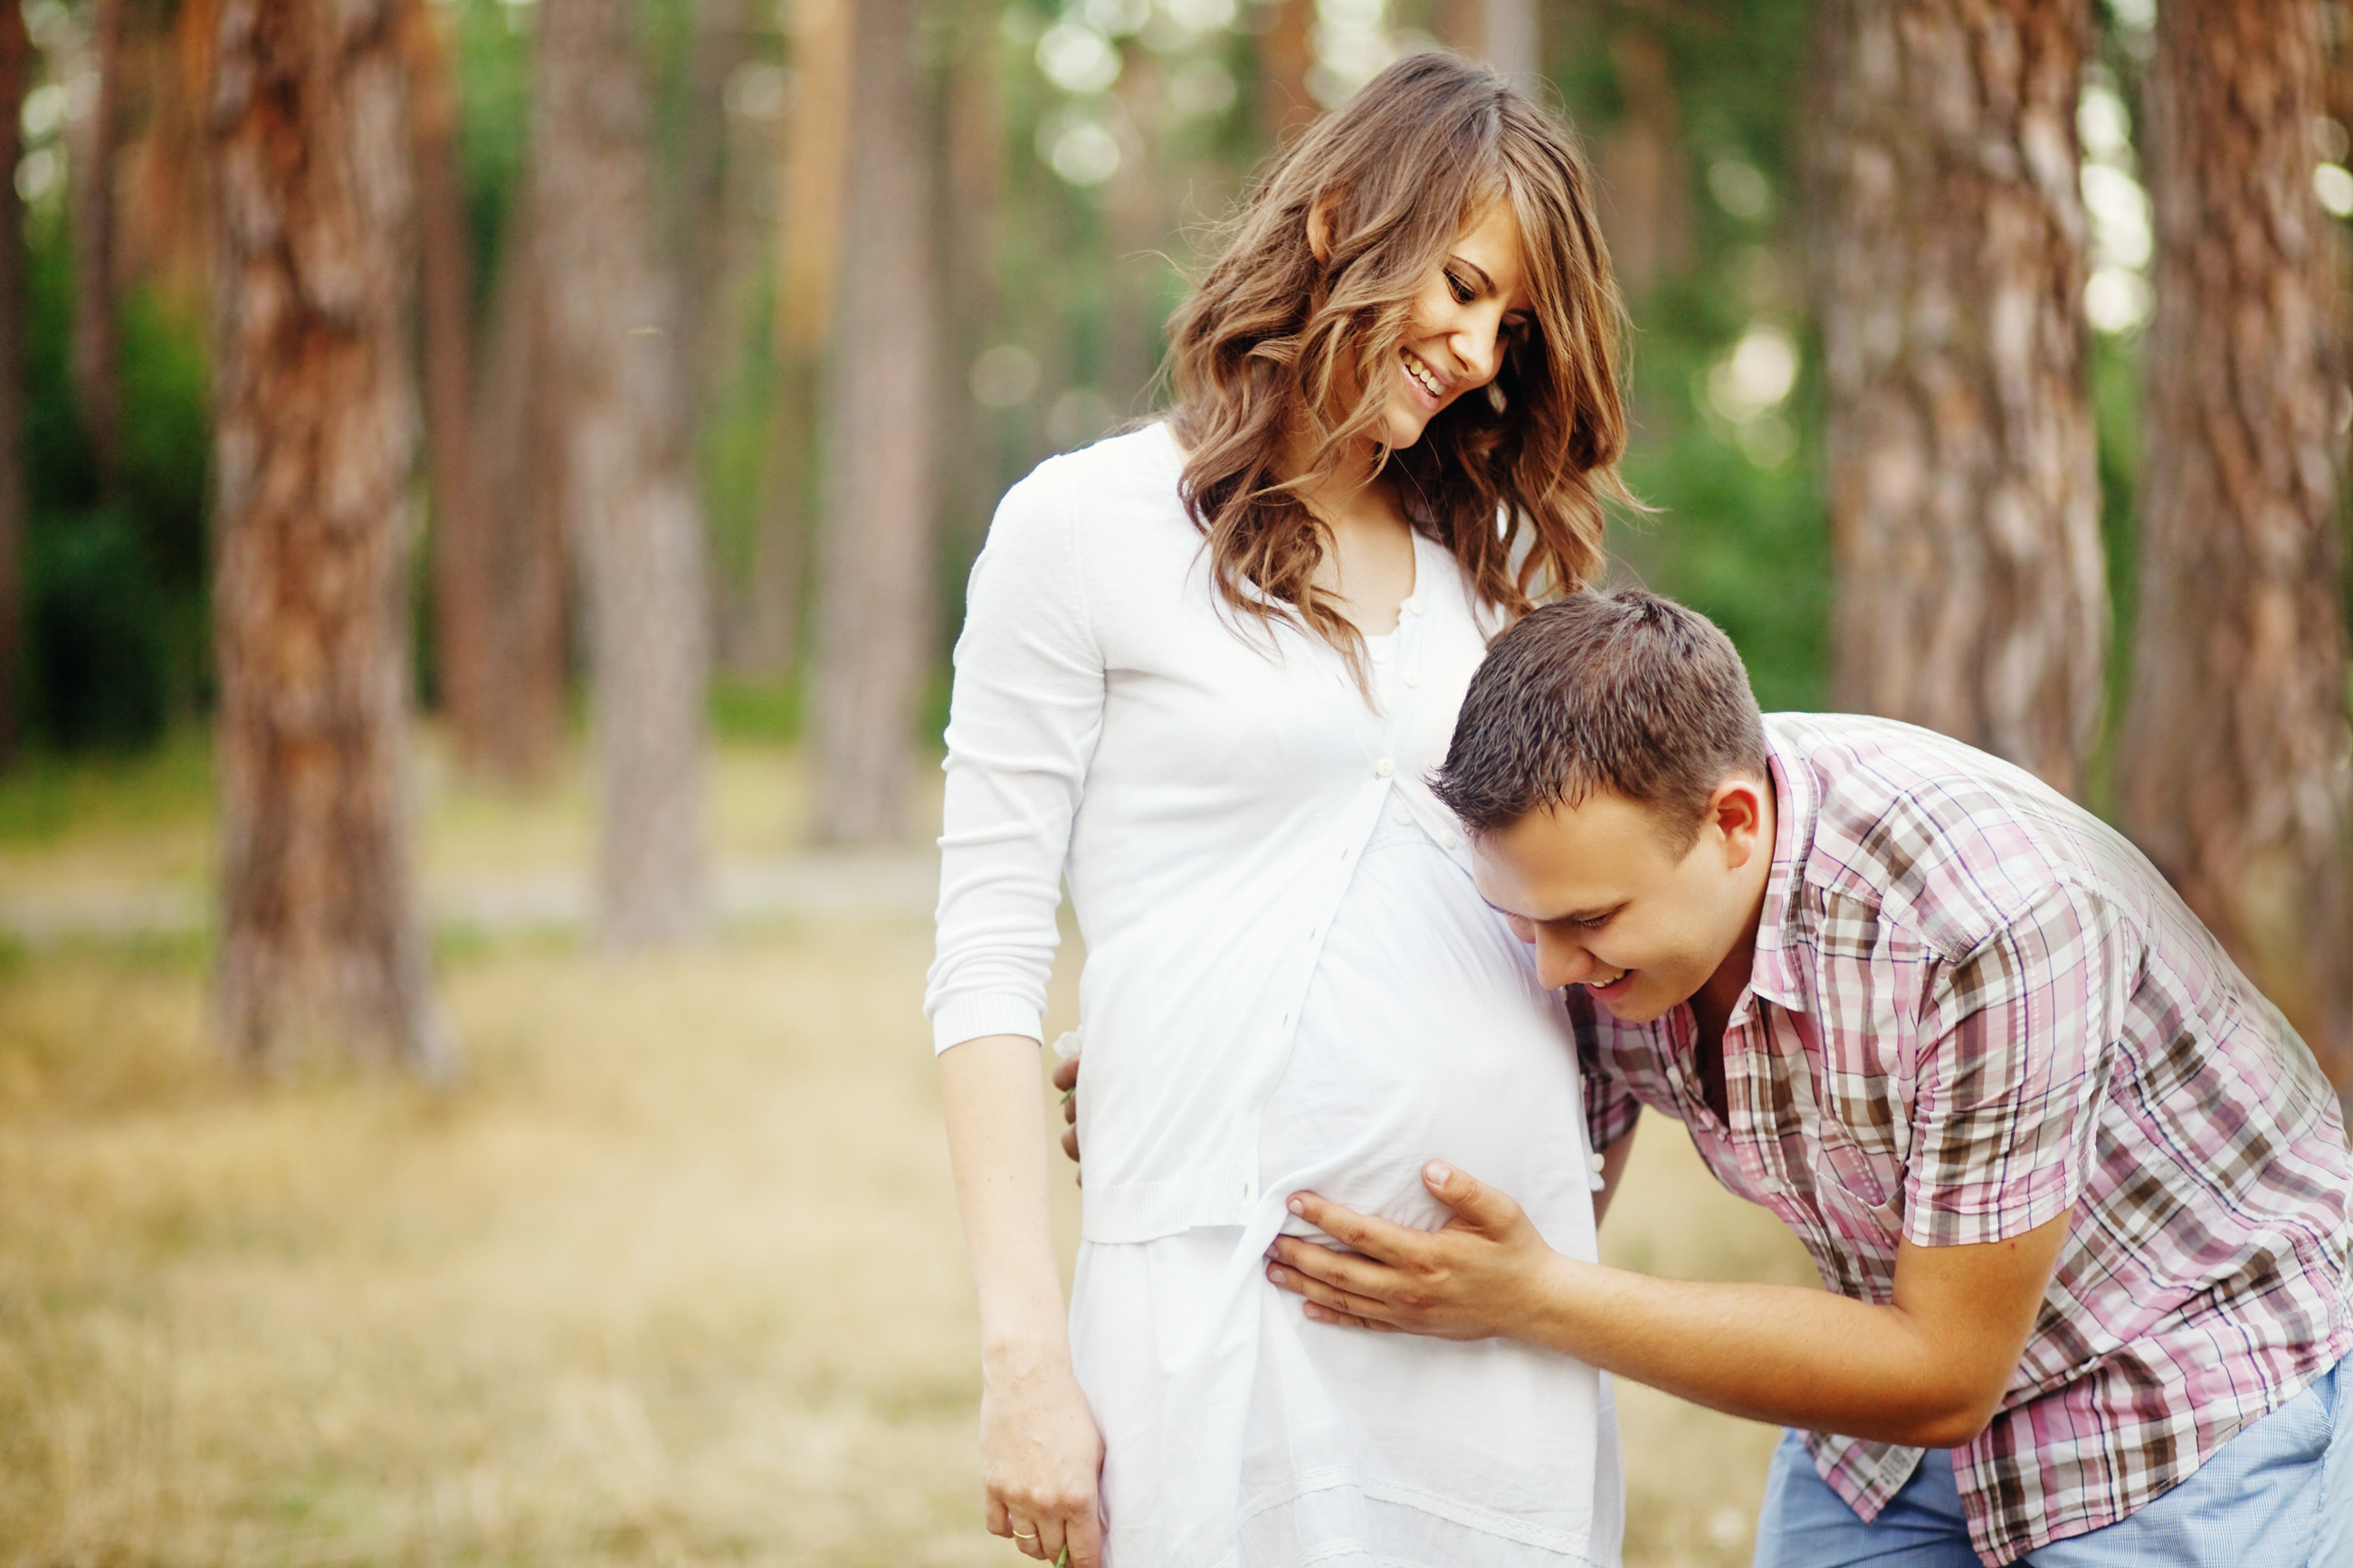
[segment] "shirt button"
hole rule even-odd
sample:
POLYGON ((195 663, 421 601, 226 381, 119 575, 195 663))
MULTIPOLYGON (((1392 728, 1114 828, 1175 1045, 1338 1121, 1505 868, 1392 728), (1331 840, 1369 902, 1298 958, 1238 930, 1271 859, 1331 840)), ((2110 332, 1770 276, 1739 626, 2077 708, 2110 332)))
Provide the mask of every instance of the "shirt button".
POLYGON ((1441 847, 1450 850, 1455 847, 1459 842, 1458 836, 1454 831, 1450 829, 1442 832, 1440 836, 1440 841, 1441 847))
POLYGON ((1407 671, 1403 677, 1404 684, 1409 688, 1419 688, 1419 677, 1418 672, 1407 671))
POLYGON ((1597 1152, 1590 1156, 1589 1161, 1591 1170, 1598 1174, 1601 1173, 1605 1171, 1606 1160, 1604 1155, 1597 1152))
POLYGON ((1421 612, 1421 607, 1419 603, 1418 596, 1405 598, 1400 606, 1407 613, 1418 616, 1421 612))
POLYGON ((1401 799, 1393 802, 1391 813, 1392 820, 1399 826, 1409 826, 1412 821, 1411 812, 1401 799))
POLYGON ((1383 758, 1377 762, 1373 770, 1376 777, 1388 778, 1393 775, 1395 770, 1393 761, 1388 758, 1383 758))

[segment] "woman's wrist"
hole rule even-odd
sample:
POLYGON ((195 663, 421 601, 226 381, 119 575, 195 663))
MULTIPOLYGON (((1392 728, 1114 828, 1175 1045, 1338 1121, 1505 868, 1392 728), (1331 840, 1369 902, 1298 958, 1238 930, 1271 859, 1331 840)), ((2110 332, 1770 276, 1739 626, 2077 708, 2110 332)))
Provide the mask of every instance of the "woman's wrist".
POLYGON ((1023 1322, 1001 1326, 984 1326, 981 1349, 981 1363, 984 1378, 992 1383, 1010 1383, 1050 1371, 1068 1372, 1071 1363, 1067 1331, 1059 1317, 1044 1322, 1023 1322))

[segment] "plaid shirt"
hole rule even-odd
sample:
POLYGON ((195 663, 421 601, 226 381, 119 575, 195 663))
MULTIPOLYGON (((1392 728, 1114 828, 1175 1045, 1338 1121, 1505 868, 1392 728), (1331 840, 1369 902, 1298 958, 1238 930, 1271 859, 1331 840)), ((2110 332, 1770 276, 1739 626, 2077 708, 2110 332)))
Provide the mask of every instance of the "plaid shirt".
MULTIPOLYGON (((1620 1023, 1571 987, 1595 1148, 1624 1138, 1644 1103, 1683 1121, 1719 1182, 1778 1215, 1807 1247, 1828 1289, 1865 1303, 1891 1301, 1899 1237, 1923 1247, 1996 1242, 2071 1212, 2075 1217, 2020 1365, 1989 1428, 1954 1456, 1974 1549, 1989 1564, 2124 1519, 2186 1478, 2240 1429, 2295 1395, 2353 1346, 2348 1299, 2353 1167, 2337 1103, 2308 1050, 2135 848, 2026 773, 1945 738, 1890 721, 1777 714, 1766 720, 1778 824, 1749 987, 1734 1008, 1723 1044, 1730 1125, 1705 1103, 1687 1006, 1643 1027, 1620 1023)), ((1814 1433, 1806 1442, 1824 1479, 1867 1521, 1905 1483, 1919 1450, 1814 1433)))

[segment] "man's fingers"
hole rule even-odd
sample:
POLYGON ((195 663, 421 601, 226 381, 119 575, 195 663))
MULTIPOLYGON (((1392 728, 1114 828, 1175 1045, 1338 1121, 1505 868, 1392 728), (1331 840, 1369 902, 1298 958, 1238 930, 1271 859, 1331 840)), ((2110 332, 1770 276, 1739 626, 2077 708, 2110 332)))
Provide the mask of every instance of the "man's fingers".
POLYGON ((1311 1321, 1356 1329, 1377 1333, 1397 1333, 1405 1331, 1396 1325, 1339 1312, 1309 1301, 1303 1306, 1303 1313, 1311 1321))
POLYGON ((1280 1260, 1269 1264, 1270 1281, 1328 1308, 1357 1317, 1386 1318, 1391 1310, 1380 1295, 1381 1278, 1354 1261, 1312 1245, 1295 1244, 1284 1248, 1280 1260), (1315 1272, 1293 1266, 1295 1258, 1309 1258, 1315 1272))
POLYGON ((1051 1082, 1057 1089, 1068 1092, 1075 1089, 1080 1072, 1080 1058, 1074 1057, 1060 1060, 1051 1076, 1051 1082))
POLYGON ((1067 1156, 1073 1162, 1077 1162, 1081 1159, 1077 1133, 1073 1125, 1060 1136, 1060 1145, 1067 1156))
POLYGON ((1522 1213, 1512 1198, 1440 1162, 1430 1161, 1422 1169, 1423 1179, 1430 1193, 1453 1211, 1457 1217, 1482 1230, 1503 1230, 1517 1223, 1522 1213))
POLYGON ((1326 1202, 1312 1193, 1293 1194, 1289 1210, 1355 1250, 1387 1264, 1402 1263, 1424 1234, 1326 1202))
POLYGON ((1382 1302, 1329 1286, 1314 1278, 1279 1265, 1269 1266, 1270 1281, 1305 1298, 1311 1309, 1309 1316, 1318 1321, 1338 1321, 1349 1326, 1371 1328, 1384 1325, 1380 1315, 1387 1310, 1382 1302))
POLYGON ((1382 1280, 1389 1272, 1381 1266, 1293 1237, 1279 1237, 1272 1247, 1276 1262, 1306 1278, 1313 1279, 1334 1289, 1368 1297, 1379 1294, 1382 1280))

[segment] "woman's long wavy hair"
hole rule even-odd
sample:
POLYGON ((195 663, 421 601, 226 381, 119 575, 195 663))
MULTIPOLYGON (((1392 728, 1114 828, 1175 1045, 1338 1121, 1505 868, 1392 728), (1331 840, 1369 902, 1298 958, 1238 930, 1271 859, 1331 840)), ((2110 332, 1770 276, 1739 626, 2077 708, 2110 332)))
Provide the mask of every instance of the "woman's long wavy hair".
POLYGON ((1533 327, 1504 342, 1502 368, 1488 391, 1463 395, 1434 417, 1414 447, 1384 450, 1385 463, 1410 526, 1454 553, 1480 601, 1513 621, 1542 599, 1589 582, 1602 563, 1603 495, 1632 503, 1614 470, 1627 438, 1617 367, 1627 323, 1594 213, 1590 175, 1567 128, 1521 89, 1482 66, 1434 51, 1397 62, 1283 153, 1220 234, 1219 255, 1170 322, 1173 433, 1187 450, 1181 487, 1185 505, 1206 538, 1215 583, 1227 607, 1261 626, 1300 622, 1341 651, 1363 685, 1362 637, 1313 581, 1329 537, 1299 494, 1334 479, 1366 437, 1378 441, 1414 300, 1466 228, 1495 199, 1508 202, 1518 225, 1533 327), (1324 258, 1309 244, 1310 216, 1323 210, 1324 258), (1302 473, 1284 470, 1301 450, 1311 454, 1302 473))

